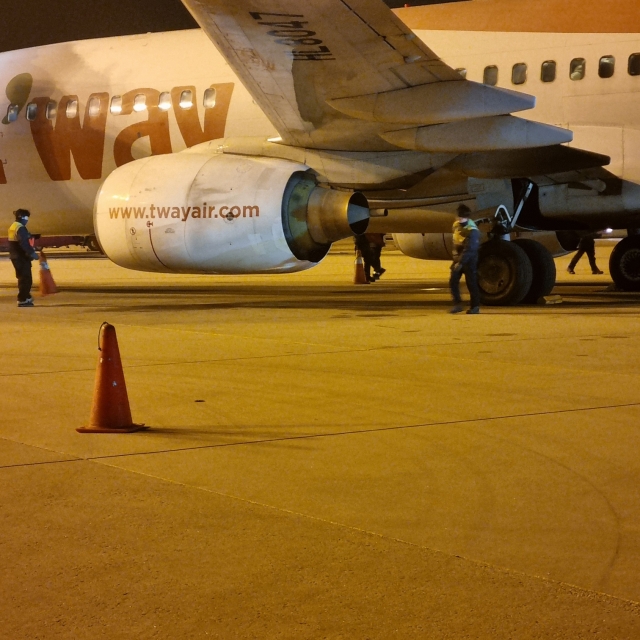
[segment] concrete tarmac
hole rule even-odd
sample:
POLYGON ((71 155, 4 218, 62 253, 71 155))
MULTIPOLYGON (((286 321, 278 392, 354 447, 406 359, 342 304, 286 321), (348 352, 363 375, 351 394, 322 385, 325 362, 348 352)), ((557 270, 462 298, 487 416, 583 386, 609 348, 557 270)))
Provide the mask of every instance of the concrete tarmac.
MULTIPOLYGON (((61 293, 37 301, 33 309, 17 309, 11 262, 0 259, 0 638, 635 638, 640 637, 640 405, 639 294, 608 292, 609 276, 591 276, 585 257, 572 277, 565 272, 568 258, 557 259, 559 305, 482 309, 480 316, 449 315, 448 264, 416 261, 388 251, 382 282, 352 286, 353 255, 333 253, 316 270, 284 276, 222 277, 132 273, 100 259, 50 259, 61 293), (98 329, 104 320, 116 327, 134 421, 149 424, 149 431, 112 435, 80 434, 74 430, 88 422, 96 370, 98 329)), ((607 265, 607 246, 598 246, 599 265, 607 265)))

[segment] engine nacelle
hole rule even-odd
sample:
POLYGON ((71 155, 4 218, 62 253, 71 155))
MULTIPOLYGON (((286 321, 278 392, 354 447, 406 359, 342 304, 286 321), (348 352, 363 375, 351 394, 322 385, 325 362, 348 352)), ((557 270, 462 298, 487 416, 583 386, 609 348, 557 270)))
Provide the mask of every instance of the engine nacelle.
POLYGON ((279 273, 303 270, 315 265, 326 256, 333 241, 366 231, 370 212, 366 198, 358 192, 335 191, 318 186, 307 166, 285 160, 216 154, 212 155, 184 152, 179 154, 154 156, 126 164, 110 174, 97 195, 94 212, 94 224, 99 243, 108 257, 119 266, 143 271, 232 274, 255 273, 279 273))
MULTIPOLYGON (((421 234, 413 233, 411 234, 393 234, 394 242, 401 252, 410 257, 425 260, 452 260, 452 233, 427 233, 421 234)), ((563 232, 545 231, 538 232, 519 232, 512 234, 512 238, 526 238, 534 240, 541 244, 555 257, 563 256, 577 248, 577 241, 575 247, 568 246, 563 232)))
POLYGON ((518 232, 511 237, 520 238, 525 238, 537 241, 545 247, 554 258, 566 255, 578 248, 579 237, 575 232, 557 231, 536 231, 534 232, 518 232))
POLYGON ((392 235, 394 242, 401 252, 410 257, 425 260, 451 260, 453 243, 451 233, 401 233, 392 235))

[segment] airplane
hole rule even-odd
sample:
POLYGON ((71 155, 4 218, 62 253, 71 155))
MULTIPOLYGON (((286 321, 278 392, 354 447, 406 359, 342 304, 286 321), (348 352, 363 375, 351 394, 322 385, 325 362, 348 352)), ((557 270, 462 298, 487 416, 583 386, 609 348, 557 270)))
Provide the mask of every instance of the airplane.
POLYGON ((402 252, 418 258, 449 259, 454 211, 461 202, 470 206, 488 234, 480 254, 479 277, 484 304, 508 305, 534 301, 552 291, 556 275, 553 255, 562 255, 579 235, 609 227, 628 231, 611 254, 610 272, 618 288, 640 291, 640 126, 632 104, 640 83, 640 26, 634 0, 620 0, 610 12, 588 0, 481 0, 390 10, 382 0, 182 0, 201 29, 61 43, 0 54, 0 84, 6 87, 0 127, 0 225, 10 226, 12 209, 32 210, 31 231, 44 236, 95 236, 105 254, 120 266, 146 271, 225 274, 294 272, 312 267, 324 258, 335 241, 368 231, 393 233, 402 252))

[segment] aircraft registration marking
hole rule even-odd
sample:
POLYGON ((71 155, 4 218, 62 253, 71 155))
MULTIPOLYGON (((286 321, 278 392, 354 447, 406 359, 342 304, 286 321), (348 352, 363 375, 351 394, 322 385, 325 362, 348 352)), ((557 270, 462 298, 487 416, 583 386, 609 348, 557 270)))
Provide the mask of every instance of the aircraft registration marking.
POLYGON ((267 33, 279 44, 291 47, 291 56, 294 61, 319 61, 336 60, 330 50, 317 35, 317 32, 307 28, 309 21, 293 20, 284 20, 284 18, 304 18, 303 14, 290 14, 270 13, 250 12, 250 14, 260 25, 272 27, 267 33), (264 17, 276 17, 281 19, 273 21, 264 17), (318 47, 316 48, 299 48, 301 47, 318 47))

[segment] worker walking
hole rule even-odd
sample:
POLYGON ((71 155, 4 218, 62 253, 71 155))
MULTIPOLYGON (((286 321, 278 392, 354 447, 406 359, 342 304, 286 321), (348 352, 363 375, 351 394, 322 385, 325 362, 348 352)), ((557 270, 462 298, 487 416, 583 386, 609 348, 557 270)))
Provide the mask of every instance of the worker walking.
POLYGON ((451 267, 450 287, 453 300, 453 306, 450 313, 460 313, 463 309, 459 286, 460 279, 464 273, 466 284, 470 294, 470 307, 466 313, 471 314, 477 314, 480 310, 480 293, 478 285, 477 268, 480 243, 480 232, 474 222, 469 218, 470 210, 466 205, 460 204, 457 210, 458 217, 453 225, 453 263, 451 267))
POLYGON ((15 221, 9 228, 8 235, 10 259, 14 267, 18 284, 18 295, 17 300, 18 307, 30 307, 35 305, 31 295, 32 279, 31 264, 32 260, 38 260, 38 256, 30 241, 32 237, 26 227, 31 213, 25 209, 19 209, 14 212, 15 221))
POLYGON ((384 234, 380 233, 368 233, 364 235, 369 243, 371 259, 371 265, 374 271, 373 275, 371 277, 372 281, 378 280, 386 271, 381 264, 381 254, 382 250, 385 245, 384 234))
POLYGON ((355 251, 360 251, 363 260, 366 279, 367 283, 375 282, 375 278, 371 273, 372 264, 374 257, 367 237, 363 234, 354 236, 355 251))
POLYGON ((567 270, 571 275, 575 274, 575 267, 582 256, 586 253, 589 261, 592 272, 592 274, 597 275, 604 274, 597 266, 595 256, 595 239, 600 238, 602 234, 598 233, 592 233, 582 237, 579 242, 578 250, 570 262, 567 270))

